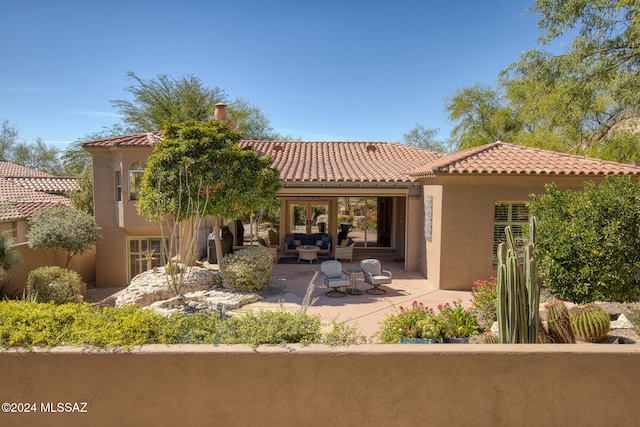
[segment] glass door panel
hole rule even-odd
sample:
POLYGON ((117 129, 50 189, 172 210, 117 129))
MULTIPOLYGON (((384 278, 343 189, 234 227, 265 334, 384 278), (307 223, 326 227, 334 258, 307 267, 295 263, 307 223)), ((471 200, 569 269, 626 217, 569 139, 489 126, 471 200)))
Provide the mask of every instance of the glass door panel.
POLYGON ((329 212, 329 203, 325 202, 303 202, 301 203, 293 203, 289 205, 289 215, 290 233, 307 234, 317 233, 328 234, 329 212))
POLYGON ((308 222, 307 217, 307 203, 303 203, 299 204, 298 203, 294 204, 291 204, 290 207, 289 215, 291 227, 290 232, 294 233, 308 234, 307 227, 308 222))
POLYGON ((311 204, 311 215, 310 222, 311 228, 310 233, 318 233, 327 234, 328 230, 328 217, 329 205, 325 203, 321 204, 311 204))

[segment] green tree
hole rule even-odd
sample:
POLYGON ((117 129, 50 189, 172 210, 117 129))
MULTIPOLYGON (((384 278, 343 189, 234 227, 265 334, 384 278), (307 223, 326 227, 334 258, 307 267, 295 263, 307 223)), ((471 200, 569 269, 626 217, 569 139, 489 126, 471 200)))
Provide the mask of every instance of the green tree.
POLYGON ((94 212, 93 205, 93 170, 91 165, 89 164, 77 178, 79 190, 70 192, 66 195, 71 199, 71 206, 92 216, 94 212))
POLYGON ((415 127, 407 133, 403 135, 403 143, 407 145, 422 148, 429 150, 441 152, 447 152, 448 150, 447 144, 437 139, 438 129, 427 129, 421 124, 416 123, 415 127))
MULTIPOLYGON (((7 232, 2 232, 0 235, 0 285, 4 284, 6 279, 7 273, 13 268, 21 262, 20 254, 15 250, 13 248, 14 241, 7 232)), ((0 297, 4 297, 4 295, 0 296, 0 297)))
POLYGON ((137 83, 124 89, 133 96, 133 101, 120 99, 111 101, 112 105, 117 108, 122 117, 123 122, 137 132, 147 132, 162 129, 167 125, 192 120, 201 121, 213 116, 216 103, 226 101, 226 96, 223 90, 217 87, 209 88, 196 76, 185 76, 175 79, 165 74, 158 75, 155 79, 146 80, 139 77, 133 72, 128 72, 127 76, 137 83))
POLYGON ((172 215, 178 223, 200 214, 213 216, 214 220, 214 234, 217 253, 222 253, 219 235, 219 217, 236 218, 260 208, 270 208, 279 204, 276 195, 281 186, 278 169, 270 167, 271 159, 260 155, 251 147, 242 148, 237 144, 241 137, 241 132, 232 130, 225 121, 211 121, 205 122, 191 121, 169 126, 165 129, 165 139, 155 146, 154 153, 149 157, 141 185, 140 198, 137 203, 138 211, 153 220, 161 222, 166 215, 172 215))
POLYGON ((640 184, 633 182, 629 176, 607 176, 598 187, 591 181, 586 182, 584 191, 561 191, 553 184, 546 185, 546 194, 532 196, 533 200, 529 205, 530 212, 538 219, 537 243, 536 247, 539 272, 544 277, 545 286, 561 298, 578 303, 592 302, 598 300, 623 302, 636 300, 640 294, 640 184))
POLYGON ((29 240, 28 244, 30 248, 39 248, 60 249, 67 252, 67 259, 65 268, 67 268, 73 256, 84 253, 102 240, 93 216, 68 206, 59 205, 53 207, 36 210, 29 220, 30 229, 27 235, 29 240))
POLYGON ((56 175, 60 175, 62 171, 62 167, 59 158, 59 149, 49 146, 40 138, 36 138, 34 142, 30 143, 23 141, 18 143, 13 147, 12 162, 38 170, 56 175))
POLYGON ((541 47, 524 52, 519 60, 503 73, 527 88, 527 108, 532 116, 544 116, 547 131, 561 128, 566 137, 573 138, 573 145, 579 150, 587 150, 594 145, 606 145, 610 139, 610 131, 626 121, 637 118, 640 113, 640 19, 638 12, 640 5, 637 1, 621 0, 584 0, 576 1, 554 0, 537 0, 530 12, 540 17, 539 23, 541 47), (566 35, 570 30, 576 33, 569 48, 557 55, 542 49, 566 35))
MULTIPOLYGON (((175 79, 165 74, 159 75, 152 79, 146 80, 139 77, 134 72, 127 72, 128 77, 137 83, 124 89, 134 96, 132 101, 122 99, 111 101, 112 105, 117 108, 122 117, 124 124, 130 132, 147 132, 162 129, 167 125, 180 123, 189 120, 202 121, 214 116, 216 103, 228 101, 224 90, 217 87, 209 88, 197 76, 183 76, 175 79)), ((238 125, 238 129, 244 132, 244 139, 269 140, 292 140, 290 135, 282 135, 274 131, 267 118, 258 107, 241 98, 237 98, 228 107, 228 117, 238 125)))
POLYGON ((0 160, 5 161, 10 161, 13 148, 16 144, 19 133, 18 129, 9 122, 9 120, 3 119, 0 130, 0 160))
POLYGON ((515 134, 521 126, 512 109, 508 106, 499 90, 485 85, 478 84, 470 87, 458 89, 453 96, 449 97, 445 100, 445 108, 449 115, 449 120, 457 123, 453 128, 451 137, 458 149, 465 149, 497 141, 503 141, 512 142, 515 134))
POLYGON ((0 129, 0 160, 7 161, 57 175, 61 174, 62 168, 58 157, 59 151, 54 147, 48 146, 41 138, 37 138, 31 143, 19 139, 19 130, 7 120, 3 120, 0 129))

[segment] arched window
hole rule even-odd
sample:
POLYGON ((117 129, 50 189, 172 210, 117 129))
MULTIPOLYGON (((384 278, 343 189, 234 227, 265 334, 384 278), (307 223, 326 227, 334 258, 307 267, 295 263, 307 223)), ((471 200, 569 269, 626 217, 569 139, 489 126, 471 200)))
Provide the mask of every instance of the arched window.
POLYGON ((139 196, 142 178, 146 164, 140 161, 135 161, 130 164, 129 169, 129 200, 138 200, 139 196))

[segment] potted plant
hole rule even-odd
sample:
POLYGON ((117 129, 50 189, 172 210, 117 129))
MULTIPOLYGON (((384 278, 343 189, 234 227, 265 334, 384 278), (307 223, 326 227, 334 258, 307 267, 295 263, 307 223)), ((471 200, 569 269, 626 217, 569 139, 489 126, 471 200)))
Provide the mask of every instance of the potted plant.
POLYGON ((410 328, 406 337, 401 337, 400 342, 403 343, 439 343, 442 336, 442 331, 439 319, 434 314, 424 319, 418 321, 410 328))
POLYGON ((477 333, 478 329, 476 318, 472 315, 470 311, 462 307, 461 300, 438 306, 443 325, 444 339, 444 343, 468 343, 470 335, 477 333))

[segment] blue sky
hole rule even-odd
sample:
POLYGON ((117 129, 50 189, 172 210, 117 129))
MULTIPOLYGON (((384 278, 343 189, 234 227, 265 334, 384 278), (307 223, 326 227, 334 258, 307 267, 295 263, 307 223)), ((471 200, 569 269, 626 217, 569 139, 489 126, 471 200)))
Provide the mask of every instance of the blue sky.
POLYGON ((3 0, 0 4, 0 120, 7 119, 20 130, 20 138, 29 141, 39 137, 62 150, 69 143, 120 120, 109 100, 129 99, 127 70, 147 80, 161 74, 198 76, 207 86, 223 88, 231 100, 240 96, 263 110, 275 131, 305 140, 398 141, 418 123, 440 130, 439 138, 446 139, 453 125, 447 119, 443 101, 457 89, 479 83, 494 84, 499 72, 518 59, 521 52, 537 46, 537 19, 524 10, 534 2, 513 0, 317 1, 160 1, 3 0))

